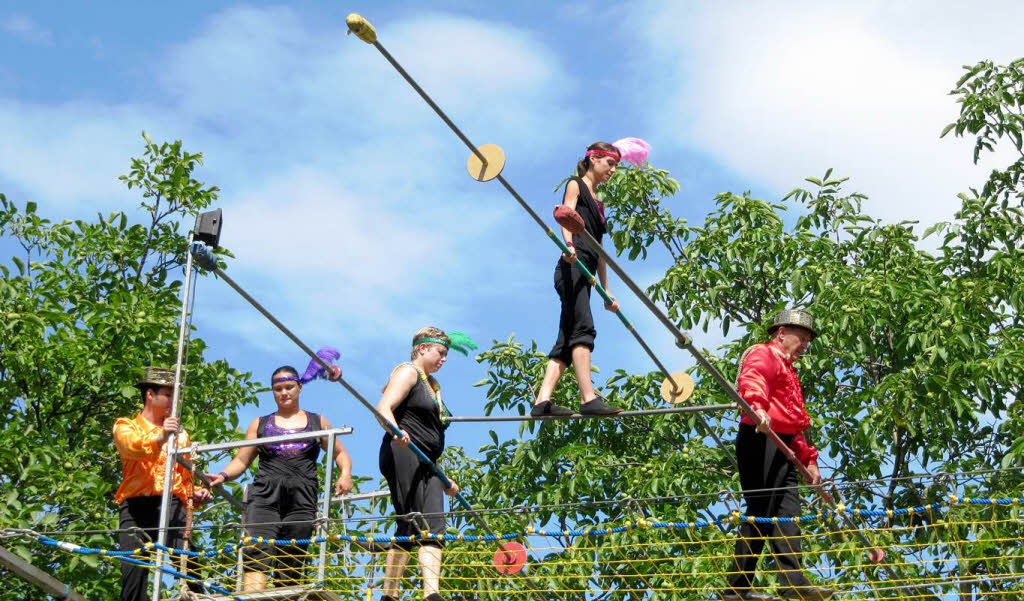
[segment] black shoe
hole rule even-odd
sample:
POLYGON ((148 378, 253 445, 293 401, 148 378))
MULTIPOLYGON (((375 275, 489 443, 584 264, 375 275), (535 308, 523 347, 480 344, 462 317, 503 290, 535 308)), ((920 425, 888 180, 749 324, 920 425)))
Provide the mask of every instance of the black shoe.
POLYGON ((571 409, 554 404, 550 401, 544 401, 533 406, 530 413, 531 417, 568 416, 574 415, 574 413, 571 409))
POLYGON ((752 591, 742 591, 730 590, 728 591, 721 591, 719 594, 721 601, 776 601, 777 598, 773 595, 752 591))
POLYGON ((433 593, 431 594, 425 598, 425 601, 444 601, 443 597, 437 593, 433 593))
POLYGON ((831 588, 806 585, 808 586, 803 586, 784 589, 779 593, 784 599, 798 599, 808 601, 818 601, 831 598, 836 591, 831 588))
POLYGON ((580 414, 585 415, 611 416, 622 412, 623 409, 605 403, 602 396, 598 395, 592 400, 581 405, 580 414))

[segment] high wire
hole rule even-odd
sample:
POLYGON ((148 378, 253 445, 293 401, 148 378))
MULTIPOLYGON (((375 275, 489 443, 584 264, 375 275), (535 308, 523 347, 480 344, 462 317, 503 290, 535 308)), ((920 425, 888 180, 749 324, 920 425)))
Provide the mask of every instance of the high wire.
POLYGON ((450 416, 445 420, 449 422, 502 422, 525 421, 563 421, 587 419, 617 419, 633 417, 642 417, 655 415, 724 411, 735 409, 734 405, 728 404, 716 405, 677 407, 632 411, 624 411, 614 415, 587 415, 576 413, 564 416, 547 415, 541 416, 522 415, 516 416, 450 416))

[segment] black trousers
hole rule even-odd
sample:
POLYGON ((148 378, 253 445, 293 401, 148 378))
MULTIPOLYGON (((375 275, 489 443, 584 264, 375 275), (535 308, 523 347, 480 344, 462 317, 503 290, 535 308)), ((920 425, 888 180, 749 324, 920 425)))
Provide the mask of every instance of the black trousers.
MULTIPOLYGON (((762 433, 758 433, 753 426, 741 423, 736 442, 736 453, 741 484, 744 494, 747 515, 758 517, 796 517, 800 515, 801 499, 799 494, 796 468, 785 457, 762 433), (747 492, 772 488, 787 488, 781 491, 747 492)), ((778 579, 781 586, 792 587, 808 586, 809 582, 801 569, 800 560, 801 549, 799 524, 793 522, 773 524, 752 524, 745 521, 739 528, 740 537, 735 545, 733 570, 730 574, 729 587, 738 591, 751 588, 760 557, 767 541, 778 570, 778 579)), ((789 444, 793 436, 780 435, 783 441, 789 444)))
MULTIPOLYGON (((248 535, 268 539, 309 539, 313 534, 317 497, 317 483, 304 481, 286 482, 268 479, 254 482, 247 508, 245 530, 248 535)), ((243 553, 245 571, 266 572, 274 571, 275 586, 290 586, 304 584, 304 575, 309 544, 300 543, 295 545, 285 544, 270 547, 265 544, 247 546, 243 553)))
MULTIPOLYGON (((423 513, 427 528, 432 534, 445 534, 444 501, 443 486, 440 479, 429 466, 422 463, 408 447, 401 447, 393 442, 390 435, 385 435, 379 451, 379 467, 389 486, 392 502, 398 516, 414 512, 423 513)), ((419 535, 423 529, 423 525, 413 520, 397 518, 395 536, 419 535)), ((397 542, 393 545, 406 550, 423 545, 428 546, 443 546, 443 541, 430 540, 421 542, 397 542)))
MULTIPOLYGON (((554 286, 560 300, 560 311, 558 337, 548 357, 572 365, 572 348, 582 345, 593 351, 596 330, 590 304, 592 286, 575 264, 570 265, 559 259, 554 274, 554 286)), ((583 255, 582 251, 578 251, 581 259, 596 277, 597 258, 588 258, 583 255)))
MULTIPOLYGON (((127 498, 120 506, 119 545, 120 550, 134 550, 142 547, 148 542, 158 540, 161 497, 157 496, 127 498), (132 528, 142 529, 149 538, 125 530, 132 528)), ((152 569, 142 566, 122 562, 122 588, 121 597, 122 601, 148 601, 150 590, 149 577, 152 569)), ((178 498, 172 497, 171 502, 167 546, 182 549, 184 527, 186 523, 186 510, 178 498)), ((194 576, 198 574, 198 565, 193 559, 187 559, 185 573, 194 576)), ((194 592, 200 592, 204 589, 199 583, 189 582, 187 587, 194 592)), ((142 551, 140 559, 146 559, 151 555, 148 551, 142 551)), ((180 567, 176 560, 170 567, 176 570, 180 567)))

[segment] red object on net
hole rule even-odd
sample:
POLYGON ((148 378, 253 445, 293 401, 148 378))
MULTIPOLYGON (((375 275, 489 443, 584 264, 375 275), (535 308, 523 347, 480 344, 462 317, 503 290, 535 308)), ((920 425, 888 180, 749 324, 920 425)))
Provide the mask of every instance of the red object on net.
POLYGON ((503 544, 494 552, 493 563, 495 568, 502 574, 513 574, 522 571, 525 566, 527 558, 527 554, 524 546, 517 542, 508 542, 503 544))
POLYGON ((554 216, 556 221, 572 233, 575 234, 582 232, 586 226, 580 214, 572 208, 565 205, 557 205, 554 209, 554 216))

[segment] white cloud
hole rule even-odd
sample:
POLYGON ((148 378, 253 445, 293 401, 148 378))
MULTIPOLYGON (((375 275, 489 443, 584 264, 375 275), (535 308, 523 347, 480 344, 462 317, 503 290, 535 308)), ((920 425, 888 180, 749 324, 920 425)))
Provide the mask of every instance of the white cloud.
POLYGON ((0 29, 6 32, 19 37, 26 41, 37 45, 50 46, 53 44, 53 36, 50 31, 42 27, 30 18, 23 15, 13 15, 0 22, 0 29))
MULTIPOLYGON (((316 328, 346 332, 346 337, 405 336, 413 323, 442 321, 459 313, 460 308, 451 306, 452 293, 482 279, 484 265, 465 260, 479 241, 439 232, 438 227, 416 212, 402 210, 390 196, 362 197, 346 192, 343 182, 316 170, 300 169, 281 173, 257 189, 248 190, 226 207, 226 226, 222 242, 240 258, 231 268, 258 290, 271 291, 277 308, 300 319, 316 321, 316 328), (429 310, 421 299, 431 299, 429 310)), ((493 232, 504 212, 497 210, 464 211, 465 199, 456 199, 431 211, 438 224, 457 223, 459 228, 485 235, 493 232)))
POLYGON ((93 102, 70 102, 57 105, 36 105, 8 99, 0 99, 0 131, 4 132, 4 143, 0 145, 0 175, 28 191, 31 197, 49 204, 75 207, 82 210, 78 214, 91 214, 94 209, 112 210, 137 197, 129 195, 116 177, 128 171, 131 156, 140 154, 142 128, 155 120, 142 108, 126 105, 106 105, 93 102))
POLYGON ((948 218, 959 202, 954 194, 980 184, 1002 157, 977 168, 971 165, 971 143, 937 138, 943 126, 955 119, 959 108, 947 93, 961 74, 961 65, 988 58, 1005 63, 1019 55, 1019 24, 1024 21, 1024 4, 1008 1, 976 11, 963 10, 961 4, 860 2, 855 4, 815 3, 783 4, 748 2, 693 6, 659 5, 644 17, 643 38, 650 41, 653 60, 642 76, 653 86, 648 114, 663 128, 663 141, 699 149, 753 181, 783 192, 831 166, 852 178, 852 187, 872 197, 865 210, 888 219, 948 218))
MULTIPOLYGON (((156 73, 157 100, 109 104, 80 101, 43 105, 0 99, 0 128, 6 139, 0 150, 0 176, 39 199, 44 210, 91 211, 135 206, 138 197, 115 180, 141 148, 138 132, 144 128, 157 140, 182 138, 190 151, 202 150, 206 160, 198 178, 220 186, 226 222, 222 242, 237 255, 230 272, 288 324, 306 324, 312 333, 343 332, 346 341, 394 336, 401 339, 425 323, 457 323, 464 328, 489 310, 478 300, 499 296, 508 284, 492 275, 496 263, 513 273, 523 271, 522 253, 485 253, 501 235, 500 226, 516 208, 493 183, 485 188, 466 176, 467 151, 375 49, 344 33, 344 23, 311 24, 290 8, 238 8, 223 11, 208 19, 195 36, 163 52, 149 73, 156 73)), ((554 141, 568 139, 578 118, 571 99, 571 80, 556 57, 529 34, 507 26, 471 19, 434 14, 376 24, 389 48, 477 143, 501 142, 520 166, 547 158, 554 141), (534 141, 540 129, 549 145, 537 148, 534 141)), ((205 285, 198 323, 264 350, 276 346, 261 318, 221 285, 205 285)))
MULTIPOLYGON (((367 153, 387 156, 393 170, 400 153, 416 148, 439 163, 468 154, 425 104, 375 49, 346 34, 342 20, 323 29, 304 23, 292 10, 237 8, 219 14, 205 26, 197 37, 173 49, 159 79, 187 115, 198 122, 211 122, 241 150, 267 154, 268 144, 291 158, 333 166, 335 161, 358 162, 367 153)), ((555 57, 528 34, 505 26, 466 18, 435 15, 391 23, 376 23, 389 50, 477 143, 499 140, 510 146, 531 144, 536 129, 546 129, 552 137, 568 136, 575 118, 567 108, 570 89, 555 83, 568 80, 555 57)))

